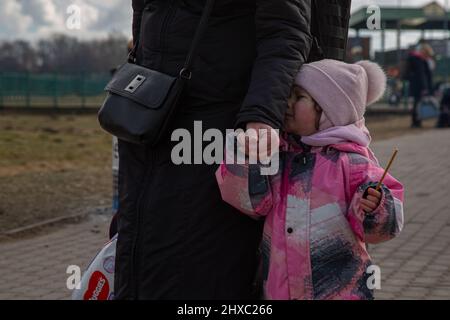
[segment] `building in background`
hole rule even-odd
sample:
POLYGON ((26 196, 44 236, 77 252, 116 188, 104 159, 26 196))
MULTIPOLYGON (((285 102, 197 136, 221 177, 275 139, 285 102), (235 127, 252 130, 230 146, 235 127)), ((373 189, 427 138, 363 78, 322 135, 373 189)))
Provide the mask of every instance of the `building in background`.
MULTIPOLYGON (((447 40, 442 40, 442 38, 448 39, 449 35, 442 37, 441 34, 441 40, 430 39, 428 31, 444 31, 448 32, 450 24, 450 13, 442 6, 436 2, 432 2, 422 7, 397 7, 393 6, 387 7, 380 7, 380 26, 380 30, 368 30, 367 22, 372 13, 367 11, 368 7, 363 7, 353 13, 350 22, 350 28, 356 32, 356 39, 361 38, 360 31, 369 31, 373 33, 380 33, 381 44, 381 48, 380 52, 376 53, 374 58, 384 66, 391 67, 395 65, 399 67, 401 62, 405 56, 405 49, 410 49, 401 47, 402 32, 407 31, 419 31, 421 34, 420 39, 425 40, 432 45, 438 56, 443 57, 448 57, 450 48, 447 40), (396 49, 391 51, 386 50, 386 31, 396 32, 396 49)), ((357 43, 360 40, 351 40, 357 43)))

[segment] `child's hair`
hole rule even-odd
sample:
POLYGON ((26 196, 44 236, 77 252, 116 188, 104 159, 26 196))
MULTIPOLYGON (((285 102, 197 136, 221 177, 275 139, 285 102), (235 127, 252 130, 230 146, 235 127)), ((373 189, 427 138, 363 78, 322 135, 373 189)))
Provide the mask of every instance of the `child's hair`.
POLYGON ((357 122, 363 118, 367 106, 376 102, 382 97, 386 89, 387 78, 383 70, 378 64, 368 61, 361 61, 355 64, 348 64, 340 61, 328 59, 327 59, 303 65, 295 80, 296 84, 306 90, 319 105, 322 108, 324 116, 328 118, 329 126, 345 126, 357 122))

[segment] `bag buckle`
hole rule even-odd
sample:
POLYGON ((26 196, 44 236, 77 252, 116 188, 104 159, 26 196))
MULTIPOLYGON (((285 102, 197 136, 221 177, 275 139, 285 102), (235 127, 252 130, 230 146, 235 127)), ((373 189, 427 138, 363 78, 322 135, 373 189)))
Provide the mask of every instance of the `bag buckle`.
POLYGON ((192 77, 192 72, 185 68, 183 68, 180 72, 179 74, 181 78, 183 78, 187 80, 190 80, 192 77))
POLYGON ((138 74, 130 83, 126 86, 125 91, 132 93, 134 93, 142 84, 146 79, 146 77, 138 74))

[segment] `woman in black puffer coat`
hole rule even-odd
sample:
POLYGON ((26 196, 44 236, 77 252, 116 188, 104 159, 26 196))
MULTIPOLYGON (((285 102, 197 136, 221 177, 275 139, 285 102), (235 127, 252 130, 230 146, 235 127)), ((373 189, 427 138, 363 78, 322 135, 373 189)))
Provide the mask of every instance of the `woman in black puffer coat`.
MULTIPOLYGON (((115 289, 116 299, 240 299, 253 298, 252 291, 257 263, 257 252, 262 224, 246 217, 222 201, 214 175, 217 165, 174 165, 171 160, 171 150, 175 143, 168 139, 157 147, 151 148, 131 144, 123 141, 119 142, 120 167, 119 178, 120 206, 118 216, 119 237, 117 247, 115 289)), ((224 132, 227 128, 245 127, 249 123, 259 123, 280 129, 294 76, 308 58, 312 43, 310 31, 311 0, 217 0, 206 32, 200 43, 197 57, 193 66, 192 75, 172 125, 173 129, 184 128, 193 133, 194 121, 202 121, 203 131, 214 127, 224 132)), ((168 74, 177 75, 182 67, 206 1, 202 0, 133 0, 133 36, 140 39, 137 51, 137 63, 168 74)))

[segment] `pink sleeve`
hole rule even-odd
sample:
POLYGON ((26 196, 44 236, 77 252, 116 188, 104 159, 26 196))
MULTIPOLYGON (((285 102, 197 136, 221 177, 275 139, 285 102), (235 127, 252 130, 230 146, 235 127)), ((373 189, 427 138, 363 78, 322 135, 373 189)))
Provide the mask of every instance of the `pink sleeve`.
POLYGON ((216 176, 223 200, 244 213, 254 218, 259 218, 268 214, 272 207, 272 192, 268 176, 261 175, 259 165, 237 164, 230 164, 222 163, 216 173, 216 176))
POLYGON ((401 231, 403 227, 403 198, 404 192, 403 185, 389 174, 384 179, 381 190, 382 194, 382 198, 380 204, 373 212, 365 213, 360 207, 360 202, 368 188, 375 188, 384 173, 384 169, 380 167, 372 161, 368 159, 365 161, 360 158, 352 163, 352 160, 350 156, 350 189, 353 194, 347 217, 350 224, 354 232, 362 241, 374 244, 389 240, 397 236, 401 231))

